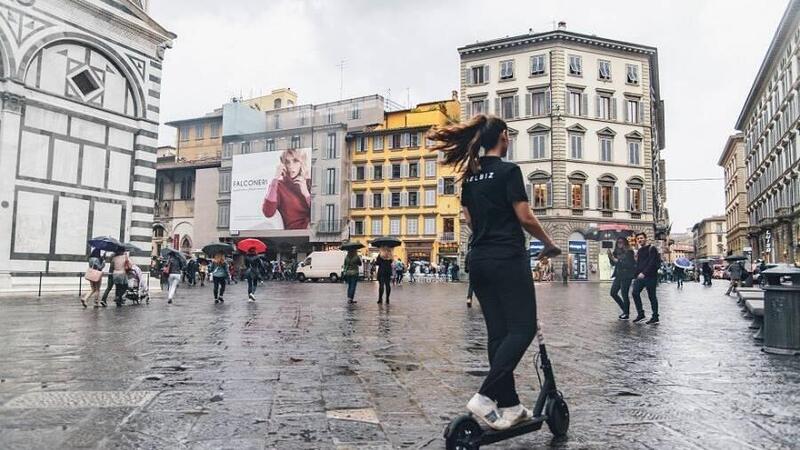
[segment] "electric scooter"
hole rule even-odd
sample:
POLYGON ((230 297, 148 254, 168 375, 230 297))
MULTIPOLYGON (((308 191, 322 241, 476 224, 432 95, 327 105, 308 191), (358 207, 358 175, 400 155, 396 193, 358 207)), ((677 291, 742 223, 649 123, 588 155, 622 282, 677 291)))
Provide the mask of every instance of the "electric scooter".
MULTIPOLYGON (((540 381, 540 391, 534 407, 532 419, 518 424, 508 430, 494 430, 490 428, 481 426, 472 414, 462 415, 453 420, 446 428, 444 434, 447 450, 478 450, 481 445, 486 445, 506 440, 521 435, 540 430, 545 422, 554 436, 561 437, 566 435, 569 427, 569 409, 561 393, 557 389, 551 364, 546 351, 540 322, 537 331, 537 339, 539 343, 539 351, 538 356, 544 376, 544 382, 540 381)), ((537 378, 539 373, 537 368, 537 378)))

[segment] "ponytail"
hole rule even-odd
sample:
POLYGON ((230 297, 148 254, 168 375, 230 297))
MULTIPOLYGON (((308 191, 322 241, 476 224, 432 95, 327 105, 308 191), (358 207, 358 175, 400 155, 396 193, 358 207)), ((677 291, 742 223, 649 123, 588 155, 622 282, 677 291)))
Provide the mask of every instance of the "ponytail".
POLYGON ((467 122, 433 127, 427 134, 427 138, 435 142, 431 149, 433 151, 440 151, 444 153, 443 163, 452 166, 461 174, 461 180, 480 171, 479 157, 481 147, 487 150, 495 147, 499 141, 501 133, 508 129, 506 124, 501 118, 479 114, 467 122))

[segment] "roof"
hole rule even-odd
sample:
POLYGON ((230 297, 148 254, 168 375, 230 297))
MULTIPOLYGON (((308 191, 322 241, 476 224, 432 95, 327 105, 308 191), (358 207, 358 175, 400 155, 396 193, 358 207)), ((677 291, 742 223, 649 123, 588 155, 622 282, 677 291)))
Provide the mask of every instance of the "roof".
POLYGON ((737 134, 730 135, 727 140, 722 153, 718 161, 718 165, 723 168, 726 160, 727 160, 735 145, 737 143, 743 142, 744 138, 743 133, 735 133, 737 134))
POLYGON ((156 166, 157 171, 191 169, 198 169, 215 167, 219 167, 221 164, 220 158, 211 158, 207 159, 190 161, 168 162, 159 162, 156 166))
POLYGON ((165 125, 176 127, 184 124, 197 122, 210 119, 221 118, 223 117, 222 110, 220 110, 198 117, 190 118, 174 120, 174 121, 165 122, 165 125))
POLYGON ((735 129, 742 131, 748 115, 758 102, 760 93, 769 80, 769 74, 776 63, 780 61, 781 56, 779 53, 784 44, 795 30, 794 25, 798 18, 798 12, 800 12, 800 0, 790 0, 790 1, 782 17, 750 90, 735 125, 735 129))

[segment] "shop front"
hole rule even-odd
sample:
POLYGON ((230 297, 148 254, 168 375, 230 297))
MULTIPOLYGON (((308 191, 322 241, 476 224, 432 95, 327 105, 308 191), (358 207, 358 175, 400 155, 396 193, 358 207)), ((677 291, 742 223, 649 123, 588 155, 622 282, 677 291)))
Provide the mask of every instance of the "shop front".
POLYGON ((584 235, 578 232, 573 232, 568 239, 568 256, 571 270, 570 277, 571 280, 582 281, 588 280, 588 245, 584 235))

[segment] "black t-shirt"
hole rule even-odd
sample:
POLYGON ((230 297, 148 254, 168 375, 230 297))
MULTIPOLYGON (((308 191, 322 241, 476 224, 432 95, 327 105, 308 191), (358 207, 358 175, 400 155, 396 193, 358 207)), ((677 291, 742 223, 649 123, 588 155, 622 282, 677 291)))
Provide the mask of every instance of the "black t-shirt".
POLYGON ((499 157, 480 157, 480 173, 468 177, 463 181, 461 203, 470 213, 472 234, 470 258, 506 258, 526 256, 525 237, 520 223, 513 208, 515 202, 528 201, 520 168, 516 164, 502 161, 499 157))

